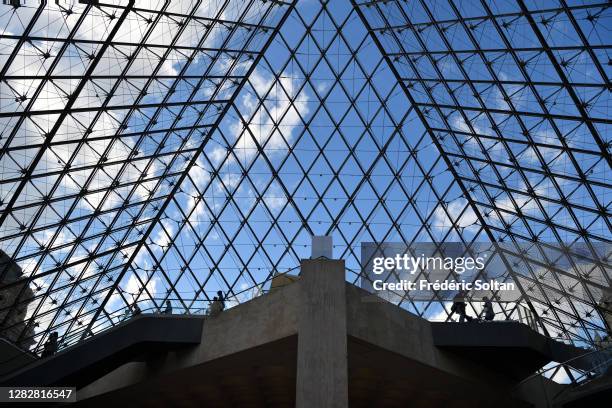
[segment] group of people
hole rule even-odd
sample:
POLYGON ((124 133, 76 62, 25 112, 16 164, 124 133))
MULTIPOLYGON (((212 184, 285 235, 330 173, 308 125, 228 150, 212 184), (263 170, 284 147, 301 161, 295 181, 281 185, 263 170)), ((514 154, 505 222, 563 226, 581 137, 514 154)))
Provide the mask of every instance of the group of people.
MULTIPOLYGON (((217 296, 214 296, 210 306, 207 312, 207 314, 211 316, 215 316, 225 309, 225 298, 222 291, 217 291, 217 296)), ((143 313, 138 304, 134 303, 131 307, 126 308, 124 315, 124 319, 128 319, 130 316, 137 316, 143 313)), ((167 300, 165 309, 160 313, 165 314, 173 314, 173 308, 170 300, 167 300)))
POLYGON ((143 313, 142 312, 142 311, 136 303, 134 303, 133 306, 125 308, 122 320, 126 320, 130 318, 132 316, 137 316, 143 313))
MULTIPOLYGON (((460 292, 453 298, 453 304, 451 308, 451 312, 459 315, 459 322, 462 323, 466 321, 470 322, 474 320, 474 318, 468 315, 466 309, 465 294, 460 292)), ((493 305, 490 299, 486 295, 483 299, 483 313, 485 321, 491 321, 495 318, 495 313, 493 310, 493 305)))
MULTIPOLYGON (((207 312, 208 316, 215 316, 222 312, 225 308, 225 298, 223 295, 222 291, 217 291, 217 296, 214 296, 210 306, 207 312)), ((48 357, 53 355, 57 352, 58 346, 58 332, 52 332, 44 344, 43 350, 41 356, 44 357, 48 357)), ((130 312, 132 316, 137 316, 142 314, 142 309, 135 303, 130 307, 126 308, 124 315, 125 319, 130 318, 130 312)), ((160 313, 167 314, 172 314, 173 309, 170 300, 167 300, 165 309, 160 313)))

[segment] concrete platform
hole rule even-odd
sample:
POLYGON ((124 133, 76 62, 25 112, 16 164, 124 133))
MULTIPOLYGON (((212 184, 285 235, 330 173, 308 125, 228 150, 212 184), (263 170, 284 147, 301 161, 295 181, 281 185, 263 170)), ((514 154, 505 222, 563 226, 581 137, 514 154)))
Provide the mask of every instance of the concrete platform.
POLYGON ((563 362, 573 359, 574 367, 580 369, 589 369, 590 365, 586 359, 576 359, 588 351, 558 342, 539 334, 524 324, 512 321, 493 321, 491 322, 447 323, 431 322, 434 345, 450 351, 488 367, 492 370, 503 372, 518 380, 524 379, 535 372, 550 361, 563 362))
POLYGON ((198 344, 201 340, 203 317, 160 315, 139 315, 81 343, 59 352, 52 357, 36 360, 17 371, 0 379, 0 385, 7 386, 34 384, 38 386, 69 385, 79 388, 99 378, 103 375, 128 362, 138 360, 148 360, 149 356, 191 345, 198 344))
POLYGON ((78 389, 76 407, 107 407, 113 404, 141 407, 209 407, 406 407, 521 407, 536 406, 541 396, 536 388, 518 397, 515 388, 519 379, 549 361, 546 355, 534 363, 532 353, 541 336, 522 325, 506 325, 502 336, 497 332, 487 333, 487 325, 473 329, 466 323, 461 326, 437 326, 394 305, 381 301, 373 302, 371 294, 345 282, 344 262, 320 259, 303 261, 300 279, 260 297, 223 312, 214 318, 205 318, 196 340, 191 346, 149 353, 144 361, 130 361, 78 389), (505 365, 515 365, 516 370, 503 369, 473 357, 482 355, 487 347, 486 354, 489 361, 503 360, 508 354, 508 347, 517 347, 517 351, 505 365), (466 335, 466 330, 482 331, 479 336, 456 336, 452 345, 439 331, 455 330, 466 335), (506 347, 492 344, 495 339, 507 342, 506 347), (464 347, 474 348, 472 353, 461 352, 464 347))
POLYGON ((34 362, 37 360, 36 356, 29 353, 21 349, 6 339, 0 338, 0 354, 1 358, 0 365, 0 377, 13 373, 25 366, 34 362))

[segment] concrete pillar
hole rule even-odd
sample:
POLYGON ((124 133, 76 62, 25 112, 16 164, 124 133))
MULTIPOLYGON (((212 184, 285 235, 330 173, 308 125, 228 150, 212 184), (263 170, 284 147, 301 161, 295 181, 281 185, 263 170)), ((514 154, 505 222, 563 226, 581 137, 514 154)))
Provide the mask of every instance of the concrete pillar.
POLYGON ((298 308, 298 343, 296 401, 297 408, 326 407, 342 408, 348 407, 347 336, 346 311, 345 274, 344 260, 313 259, 315 260, 302 260, 300 280, 300 300, 298 308))

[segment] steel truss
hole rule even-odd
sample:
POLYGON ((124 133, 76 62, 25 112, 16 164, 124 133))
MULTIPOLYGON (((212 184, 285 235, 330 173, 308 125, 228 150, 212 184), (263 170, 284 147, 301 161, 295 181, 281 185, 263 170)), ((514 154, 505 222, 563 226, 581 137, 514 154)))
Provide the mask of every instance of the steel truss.
POLYGON ((537 2, 529 7, 522 1, 469 3, 450 0, 446 2, 353 2, 418 111, 470 203, 472 211, 485 228, 492 243, 511 242, 501 248, 514 280, 521 283, 526 301, 542 319, 550 332, 563 339, 591 343, 594 336, 593 316, 599 313, 600 325, 610 330, 604 317, 611 312, 596 305, 610 288, 610 222, 609 197, 610 182, 609 101, 610 81, 604 66, 609 64, 610 44, 606 42, 604 21, 610 19, 608 3, 569 6, 566 2, 537 2), (584 271, 575 259, 587 260, 589 267, 584 271), (560 268, 556 265, 561 259, 569 261, 569 268, 560 268), (593 73, 584 73, 585 65, 593 67, 593 73))
MULTIPOLYGON (((462 242, 468 250, 485 241, 494 247, 523 294, 519 303, 502 307, 502 314, 513 319, 521 306, 530 307, 544 333, 587 346, 610 331, 600 300, 610 286, 610 152, 608 4, 541 0, 528 6, 521 1, 321 1, 317 2, 160 0, 88 2, 63 1, 0 7, 0 248, 20 265, 25 276, 13 281, 0 276, 3 290, 17 292, 0 310, 4 335, 17 327, 11 316, 26 314, 27 323, 12 340, 39 350, 50 332, 57 331, 66 345, 116 324, 118 314, 136 301, 158 310, 169 300, 177 310, 190 311, 209 301, 218 289, 227 294, 230 303, 240 302, 265 289, 274 274, 293 271, 308 254, 311 235, 334 234, 336 256, 346 260, 349 281, 361 281, 359 248, 362 242, 432 242, 441 249, 449 242, 462 242)), ((436 295, 426 302, 399 295, 394 302, 428 319, 451 319, 448 301, 436 295)))

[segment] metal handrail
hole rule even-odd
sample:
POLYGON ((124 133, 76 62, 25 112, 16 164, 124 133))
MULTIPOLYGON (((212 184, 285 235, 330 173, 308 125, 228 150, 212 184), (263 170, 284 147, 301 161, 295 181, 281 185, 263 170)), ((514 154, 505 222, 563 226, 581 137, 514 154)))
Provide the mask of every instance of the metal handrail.
POLYGON ((612 352, 612 347, 609 347, 601 349, 594 349, 587 352, 578 356, 573 357, 563 362, 561 362, 554 366, 541 370, 518 383, 517 386, 539 376, 548 371, 550 371, 560 366, 565 365, 569 365, 569 363, 573 362, 579 359, 595 354, 603 352, 612 352))
MULTIPOLYGON (((106 316, 109 318, 92 327, 90 330, 94 334, 101 328, 100 332, 107 330, 128 319, 133 316, 132 309, 135 304, 140 304, 158 301, 174 300, 192 304, 200 301, 206 305, 202 307, 182 307, 176 310, 183 310, 183 313, 171 313, 177 315, 205 315, 213 301, 213 300, 194 298, 179 298, 161 297, 159 298, 152 298, 140 299, 113 312, 106 316), (113 320, 118 318, 117 322, 113 324, 113 320), (130 310, 130 314, 125 312, 130 310)), ((258 284, 234 293, 230 299, 225 299, 227 308, 227 302, 237 298, 242 294, 247 293, 256 289, 260 289, 257 293, 246 301, 254 299, 266 293, 262 286, 273 279, 282 276, 287 275, 300 267, 295 267, 284 272, 273 275, 268 279, 258 284)), ((85 326, 83 329, 74 331, 69 334, 62 337, 58 344, 58 349, 63 349, 79 343, 81 338, 86 329, 85 326)), ((149 314, 162 313, 165 307, 151 306, 141 308, 141 314, 149 314)))
MULTIPOLYGON (((517 311, 519 322, 525 324, 535 331, 548 337, 550 337, 546 331, 542 316, 537 315, 532 308, 521 303, 522 297, 520 299, 509 301, 491 299, 491 303, 504 304, 513 304, 517 311)), ((419 300, 410 299, 410 301, 415 303, 422 302, 428 303, 436 299, 419 300)), ((465 303, 482 303, 482 300, 468 299, 464 299, 465 303)), ((402 298, 403 298, 402 294, 392 290, 387 290, 384 292, 389 292, 402 298)), ((371 282, 367 277, 361 276, 355 271, 347 269, 352 273, 371 282)), ((451 303, 454 299, 449 299, 445 300, 438 300, 441 302, 446 302, 451 303)), ((505 321, 515 321, 512 318, 506 317, 505 321)), ((430 321, 442 321, 429 318, 426 319, 430 321)), ((375 292, 372 294, 380 297, 379 292, 375 292)), ((503 314, 503 312, 498 312, 494 314, 503 314)), ((450 315, 443 319, 445 321, 450 315)), ((479 315, 475 318, 479 319, 479 315)))
MULTIPOLYGON (((492 300, 492 303, 497 304, 505 303, 506 304, 513 304, 513 306, 516 310, 516 313, 510 313, 517 317, 516 319, 506 316, 503 311, 495 312, 496 316, 500 315, 504 316, 504 320, 496 320, 497 322, 504 321, 512 321, 521 323, 526 325, 538 333, 543 333, 539 326, 537 320, 534 316, 530 308, 516 301, 504 301, 492 300)), ((432 318, 428 318, 429 321, 445 321, 453 314, 437 320, 432 318)), ((482 303, 482 300, 466 300, 465 303, 482 303)), ((480 315, 476 315, 475 319, 480 320, 480 315)), ((452 300, 448 300, 448 304, 452 302, 452 300)))
MULTIPOLYGON (((524 384, 534 380, 542 380, 547 372, 560 370, 561 368, 568 370, 567 366, 571 366, 574 361, 587 358, 596 362, 587 370, 572 368, 572 374, 579 373, 578 377, 571 375, 569 376, 571 383, 552 396, 552 400, 557 400, 562 394, 585 384, 592 380, 603 376, 603 374, 595 375, 592 374, 598 372, 603 367, 608 367, 612 366, 612 346, 608 347, 591 350, 579 356, 574 357, 562 362, 547 368, 538 370, 539 371, 519 382, 514 388, 515 391, 524 384), (607 358, 597 361, 591 357, 602 354, 607 358)), ((547 402, 548 406, 552 406, 549 400, 547 396, 547 402)), ((544 395, 549 395, 545 392, 544 395)))
POLYGON ((563 394, 589 383, 594 380, 605 376, 605 369, 609 369, 612 365, 612 348, 606 348, 608 349, 599 350, 594 354, 599 354, 603 353, 607 354, 607 358, 605 360, 597 362, 591 369, 590 371, 586 371, 582 373, 580 378, 573 381, 572 383, 573 387, 566 387, 553 396, 553 400, 558 400, 563 394), (591 374, 595 371, 595 375, 591 374))

